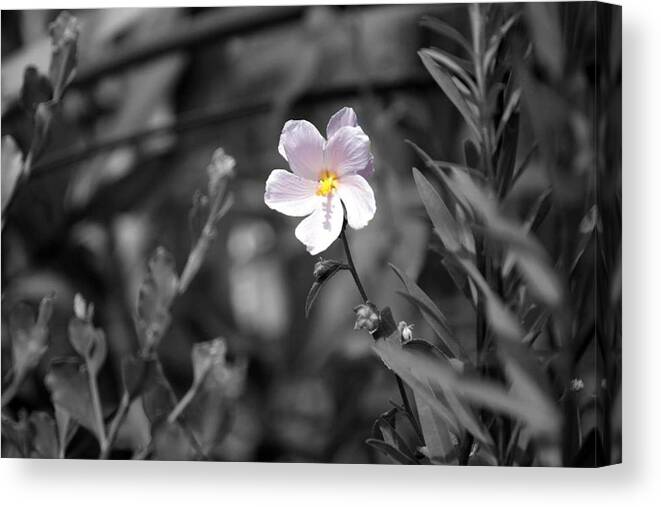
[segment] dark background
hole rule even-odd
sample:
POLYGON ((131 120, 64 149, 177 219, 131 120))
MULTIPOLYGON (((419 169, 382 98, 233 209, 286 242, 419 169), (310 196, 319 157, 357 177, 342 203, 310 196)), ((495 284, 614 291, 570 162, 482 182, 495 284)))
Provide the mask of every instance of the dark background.
MULTIPOLYGON (((292 234, 297 221, 271 211, 263 203, 264 182, 272 169, 287 167, 276 150, 281 127, 290 118, 307 118, 323 132, 329 116, 344 105, 353 106, 372 141, 376 171, 373 181, 379 211, 370 225, 350 238, 356 263, 368 292, 379 305, 390 305, 400 321, 416 322, 415 333, 423 336, 428 331, 414 308, 394 293, 401 286, 387 264, 393 262, 424 288, 450 318, 458 336, 468 338, 475 316, 430 251, 430 228, 411 178, 411 167, 420 163, 403 140, 411 139, 437 159, 461 160, 465 128, 460 116, 431 79, 416 54, 419 48, 438 45, 451 52, 454 46, 418 24, 423 14, 437 15, 466 34, 468 19, 463 5, 340 6, 200 9, 109 9, 72 12, 81 22, 78 74, 66 96, 47 150, 37 163, 29 184, 21 188, 6 220, 2 248, 3 316, 17 301, 35 301, 53 290, 57 295, 49 350, 34 378, 24 384, 13 405, 32 409, 49 407, 49 396, 41 381, 50 358, 73 354, 65 334, 75 292, 96 304, 96 322, 108 336, 109 352, 101 383, 102 394, 109 400, 117 398, 120 359, 137 348, 132 314, 148 256, 160 244, 172 252, 181 271, 192 242, 189 213, 194 192, 206 185, 206 166, 219 145, 236 159, 235 206, 219 225, 217 237, 199 275, 173 308, 173 324, 158 350, 167 375, 179 396, 191 383, 190 349, 193 343, 221 336, 226 338, 231 355, 248 359, 248 382, 235 410, 232 429, 213 451, 218 460, 385 462, 364 444, 376 415, 390 408, 388 399, 398 399, 393 378, 373 355, 367 335, 354 331, 352 307, 361 301, 345 272, 326 285, 308 320, 303 313, 314 261, 292 234)), ((25 149, 30 143, 30 123, 16 101, 26 64, 47 68, 49 53, 47 27, 59 11, 2 11, 2 129, 25 149)), ((525 209, 549 183, 549 176, 535 162, 509 202, 512 212, 525 209)), ((145 435, 136 416, 122 438, 128 449, 145 435)), ((533 143, 530 125, 522 118, 520 152, 526 152, 533 143)), ((3 372, 9 359, 9 340, 3 323, 3 372)), ((83 441, 72 448, 73 457, 93 455, 83 441)), ((341 258, 340 245, 335 245, 323 256, 341 258)))

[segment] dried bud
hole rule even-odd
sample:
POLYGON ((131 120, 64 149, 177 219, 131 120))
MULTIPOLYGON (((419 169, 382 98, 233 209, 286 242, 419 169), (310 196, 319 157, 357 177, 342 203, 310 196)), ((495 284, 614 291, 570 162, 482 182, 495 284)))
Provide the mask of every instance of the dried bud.
POLYGON ((412 340, 413 338, 412 330, 414 326, 413 324, 409 325, 404 321, 400 321, 398 325, 398 331, 399 331, 402 343, 406 343, 412 340))
POLYGON ((216 193, 220 180, 224 178, 233 176, 236 163, 235 159, 226 153, 223 148, 217 148, 212 155, 212 159, 207 169, 209 180, 209 195, 212 196, 216 193))
POLYGON ((318 262, 314 265, 313 275, 316 281, 320 283, 324 282, 338 271, 338 270, 347 268, 346 264, 330 259, 326 259, 320 258, 318 262))
POLYGON ((353 329, 365 329, 371 334, 375 332, 378 328, 380 323, 380 317, 378 309, 374 304, 367 302, 367 303, 359 305, 354 308, 354 312, 356 315, 356 321, 353 329))
POLYGON ((80 293, 76 293, 74 297, 74 313, 77 318, 83 321, 91 322, 93 317, 94 311, 94 307, 93 303, 88 304, 80 293))

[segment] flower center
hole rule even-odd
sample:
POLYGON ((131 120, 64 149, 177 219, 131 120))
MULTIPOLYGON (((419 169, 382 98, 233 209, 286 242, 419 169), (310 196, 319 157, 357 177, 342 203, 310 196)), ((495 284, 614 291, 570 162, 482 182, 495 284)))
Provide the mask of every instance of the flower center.
POLYGON ((317 188, 316 195, 325 197, 332 193, 337 189, 338 181, 336 174, 330 171, 323 171, 319 180, 319 184, 317 188))

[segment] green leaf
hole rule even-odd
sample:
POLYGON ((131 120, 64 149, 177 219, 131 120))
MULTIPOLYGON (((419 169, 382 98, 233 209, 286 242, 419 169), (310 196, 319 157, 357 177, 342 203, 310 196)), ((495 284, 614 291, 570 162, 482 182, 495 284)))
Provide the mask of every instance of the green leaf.
POLYGON ((436 305, 418 285, 407 277, 404 273, 395 266, 390 264, 391 268, 407 290, 408 294, 400 293, 399 294, 417 307, 425 320, 430 326, 440 341, 444 353, 451 357, 456 357, 465 360, 468 356, 459 343, 452 336, 447 323, 447 319, 436 305))
MULTIPOLYGON (((526 279, 528 287, 536 297, 551 307, 557 307, 561 301, 562 289, 560 282, 549 264, 548 257, 540 243, 522 227, 505 217, 501 214, 492 195, 475 182, 467 173, 451 168, 452 172, 448 180, 454 192, 462 197, 470 206, 474 214, 484 225, 483 232, 488 236, 503 243, 512 253, 522 275, 526 279)), ((492 315, 500 317, 505 314, 500 309, 491 304, 492 315)), ((476 270, 470 270, 476 275, 471 277, 477 284, 478 280, 476 270)), ((487 295, 485 282, 482 292, 487 295)))
POLYGON ((531 208, 523 226, 524 230, 528 232, 534 231, 543 223, 551 208, 552 189, 550 188, 541 193, 531 208))
POLYGON ((478 149, 473 141, 468 139, 464 141, 464 155, 465 163, 467 167, 478 167, 480 160, 480 155, 478 149))
POLYGON ((68 360, 53 361, 49 371, 45 378, 45 384, 50 391, 53 404, 66 411, 74 420, 94 434, 98 438, 93 406, 88 381, 88 374, 83 365, 77 360, 66 359, 68 360))
POLYGON ((107 346, 105 334, 102 330, 94 327, 90 322, 75 317, 70 320, 69 327, 69 339, 73 347, 85 360, 90 371, 95 375, 97 375, 105 360, 107 355, 107 346))
POLYGON ((416 465, 417 463, 403 453, 398 449, 390 444, 383 441, 372 438, 366 440, 367 444, 373 447, 381 452, 393 460, 395 464, 412 465, 416 465))
POLYGON ((456 464, 456 452, 446 424, 433 410, 430 405, 415 392, 414 393, 420 424, 427 450, 428 457, 432 464, 456 464))
POLYGON ((37 105, 34 117, 34 126, 31 145, 24 167, 24 171, 29 174, 32 165, 39 157, 45 149, 49 139, 50 129, 55 113, 55 105, 51 102, 44 102, 37 105))
POLYGON ((489 41, 488 47, 485 53, 484 64, 485 69, 489 69, 494 61, 501 43, 509 31, 519 18, 519 13, 513 15, 504 22, 496 31, 492 36, 489 41))
POLYGON ((478 96, 478 90, 473 78, 470 74, 472 71, 472 66, 471 62, 458 58, 438 48, 429 48, 422 50, 428 55, 438 64, 445 67, 449 73, 461 80, 463 84, 467 87, 474 96, 478 96))
POLYGON ((313 283, 307 295, 305 306, 305 316, 307 318, 314 303, 323 286, 327 282, 340 271, 349 269, 349 265, 330 259, 321 259, 315 264, 314 273, 315 280, 313 283))
POLYGON ((532 434, 557 438, 561 423, 561 419, 555 407, 552 411, 535 412, 537 405, 531 409, 528 399, 494 382, 464 376, 455 372, 453 368, 428 355, 402 347, 394 335, 388 338, 377 340, 373 346, 375 351, 388 367, 396 373, 417 393, 424 397, 434 411, 443 417, 443 412, 437 410, 438 400, 429 397, 422 381, 451 390, 461 399, 480 407, 509 415, 526 423, 532 434))
MULTIPOLYGON (((444 403, 450 410, 456 423, 471 434, 478 440, 490 447, 493 446, 493 441, 487 430, 486 430, 473 413, 470 407, 465 406, 463 402, 459 400, 452 390, 444 389, 442 385, 436 386, 430 385, 436 397, 444 403)), ((441 352, 430 344, 420 340, 413 340, 403 345, 404 350, 416 352, 426 357, 433 358, 443 364, 449 364, 455 373, 462 374, 466 371, 474 371, 472 365, 458 360, 445 358, 441 352)))
POLYGON ((30 457, 30 439, 31 433, 27 417, 25 411, 20 411, 18 421, 13 420, 3 412, 1 416, 2 452, 2 458, 13 457, 17 457, 26 458, 30 457))
POLYGON ((161 424, 158 424, 154 429, 154 433, 152 437, 153 454, 152 458, 156 460, 179 461, 189 461, 193 460, 195 456, 195 452, 191 444, 189 437, 185 432, 181 425, 175 422, 171 423, 165 421, 161 424))
POLYGON ((156 365, 157 360, 153 358, 147 358, 132 356, 127 356, 122 358, 121 365, 122 379, 124 390, 128 394, 131 401, 141 395, 147 387, 147 381, 155 374, 153 370, 158 367, 156 365))
POLYGON ((474 118, 474 114, 469 107, 467 102, 458 89, 455 83, 446 70, 436 63, 433 59, 425 50, 418 51, 418 53, 425 67, 449 99, 462 115, 467 123, 476 139, 480 139, 480 133, 474 118))
POLYGON ((59 448, 56 430, 56 426, 55 422, 51 416, 44 412, 34 412, 30 414, 29 420, 33 430, 33 439, 32 444, 37 458, 53 459, 57 458, 59 448))
POLYGON ((435 161, 422 149, 410 140, 406 140, 406 143, 410 145, 422 159, 427 167, 436 174, 457 202, 467 213, 472 214, 472 209, 469 203, 462 194, 455 189, 452 184, 448 175, 439 168, 439 162, 435 161))
POLYGON ((372 434, 378 439, 379 436, 388 444, 396 448, 412 460, 415 461, 414 454, 407 442, 396 430, 396 418, 397 408, 394 408, 378 417, 373 425, 372 434))
POLYGON ((519 347, 514 351, 509 347, 500 348, 499 355, 504 366, 506 376, 510 383, 510 392, 525 405, 526 414, 525 419, 529 421, 534 420, 538 425, 545 424, 559 428, 562 421, 557 409, 547 393, 549 388, 542 387, 537 379, 544 379, 545 377, 527 350, 519 347))
POLYGON ((39 72, 37 68, 30 65, 25 68, 23 76, 23 81, 21 91, 21 102, 23 106, 31 115, 35 114, 38 105, 51 100, 53 92, 51 84, 48 78, 39 72))
POLYGON ((472 279, 485 302, 485 312, 489 324, 498 337, 518 342, 522 339, 524 332, 519 322, 505 306, 499 297, 495 294, 471 259, 464 256, 456 256, 455 260, 464 270, 468 276, 472 279))
POLYGON ((147 417, 153 425, 160 424, 170 414, 177 403, 177 399, 171 386, 164 374, 160 362, 154 358, 148 366, 142 394, 143 408, 147 417))
POLYGON ((138 327, 143 347, 150 350, 159 343, 170 324, 170 308, 178 289, 178 277, 176 273, 174 259, 170 253, 162 247, 158 247, 150 259, 148 265, 148 270, 139 292, 137 313, 138 321, 138 327))
POLYGON ((533 2, 525 5, 526 13, 526 18, 533 41, 533 47, 538 60, 547 69, 550 76, 555 79, 559 79, 563 73, 564 63, 563 43, 558 10, 559 6, 553 3, 541 3, 533 2))
POLYGON ((484 232, 491 239, 501 242, 510 252, 521 274, 527 282, 527 287, 536 298, 552 308, 558 307, 562 298, 562 286, 556 274, 550 264, 550 260, 543 247, 531 234, 527 233, 524 227, 518 225, 507 219, 497 216, 492 216, 485 227, 484 232))
POLYGON ((2 137, 1 156, 1 169, 2 173, 1 180, 1 189, 2 209, 3 217, 6 208, 13 196, 14 192, 23 172, 23 156, 12 136, 7 135, 2 137))
POLYGON ((12 353, 14 376, 17 382, 23 379, 38 363, 48 347, 48 324, 52 315, 53 297, 44 297, 41 302, 36 320, 31 306, 24 303, 19 303, 12 309, 9 319, 9 328, 12 341, 12 353))
POLYGON ((456 42, 472 57, 473 53, 473 49, 471 45, 465 37, 460 32, 450 25, 436 18, 429 16, 425 16, 421 19, 420 24, 456 42))
POLYGON ((496 140, 500 139, 501 136, 505 129, 513 114, 518 110, 520 101, 521 93, 521 89, 517 88, 512 93, 509 98, 508 102, 504 110, 499 123, 496 134, 496 140))
POLYGON ((413 177, 421 199, 436 231, 447 250, 455 252, 461 249, 461 242, 457 223, 440 196, 432 185, 417 169, 413 168, 413 177))

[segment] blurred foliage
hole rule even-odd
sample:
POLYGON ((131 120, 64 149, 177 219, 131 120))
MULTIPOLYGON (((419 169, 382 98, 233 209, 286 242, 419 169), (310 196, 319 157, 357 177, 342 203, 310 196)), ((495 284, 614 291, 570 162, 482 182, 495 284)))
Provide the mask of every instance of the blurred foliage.
MULTIPOLYGON (((620 461, 621 345, 620 10, 581 2, 568 4, 317 7, 305 9, 298 21, 211 41, 190 51, 170 51, 136 67, 78 87, 74 76, 108 55, 127 51, 182 26, 247 9, 99 9, 65 14, 49 11, 3 11, 2 270, 2 456, 402 463, 435 463, 593 466, 620 461), (384 323, 376 341, 353 327, 358 296, 342 261, 323 271, 293 237, 293 220, 269 212, 262 200, 268 171, 285 163, 277 154, 278 134, 286 118, 306 118, 318 125, 342 104, 354 106, 373 145, 378 212, 371 225, 348 239, 362 281, 385 322, 386 304, 402 325, 384 323)), ((341 258, 340 242, 327 251, 328 259, 341 258)))

